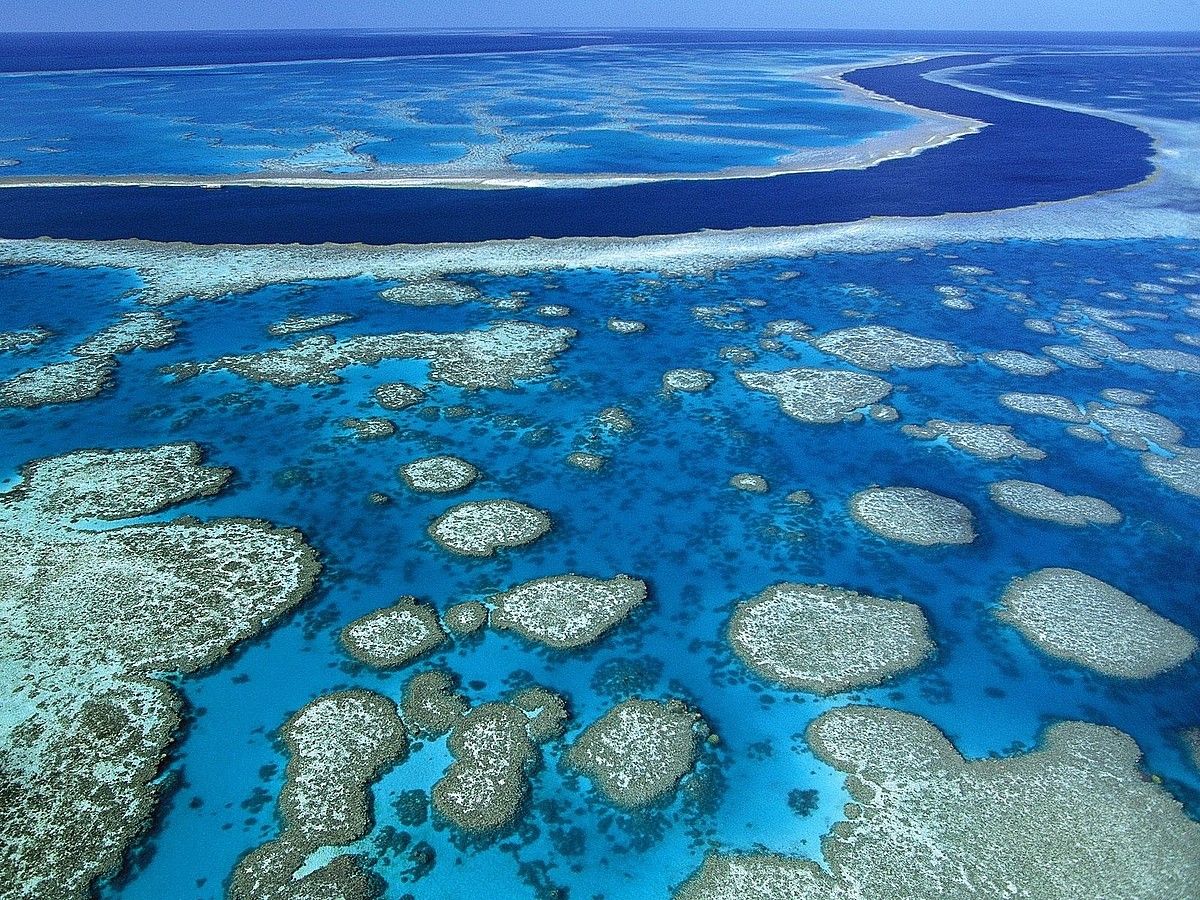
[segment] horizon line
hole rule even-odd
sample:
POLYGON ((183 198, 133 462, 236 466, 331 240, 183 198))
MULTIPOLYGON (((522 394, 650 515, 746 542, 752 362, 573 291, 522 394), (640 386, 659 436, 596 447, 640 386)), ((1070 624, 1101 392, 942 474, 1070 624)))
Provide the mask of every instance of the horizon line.
POLYGON ((1085 34, 1128 35, 1200 35, 1200 28, 1130 29, 1076 28, 939 28, 925 27, 859 28, 811 25, 799 26, 776 25, 732 26, 710 25, 685 27, 658 25, 569 25, 531 26, 516 25, 423 27, 385 26, 328 27, 318 26, 283 28, 260 26, 213 28, 189 28, 20 29, 0 31, 0 35, 64 35, 149 34, 314 33, 390 33, 427 34, 541 32, 553 33, 576 32, 610 33, 659 31, 664 32, 838 32, 850 34, 1027 34, 1050 35, 1085 34))

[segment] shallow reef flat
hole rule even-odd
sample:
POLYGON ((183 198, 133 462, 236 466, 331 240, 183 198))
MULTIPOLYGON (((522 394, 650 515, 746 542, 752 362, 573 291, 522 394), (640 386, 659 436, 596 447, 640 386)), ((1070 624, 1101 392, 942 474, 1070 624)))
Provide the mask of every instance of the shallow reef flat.
MULTIPOLYGON (((0 355, 0 380, 73 357, 122 312, 171 299, 178 341, 120 356, 112 389, 72 405, 0 408, 1 509, 21 506, 21 526, 0 528, 21 579, 41 563, 20 541, 35 540, 43 522, 65 537, 46 552, 90 561, 88 541, 118 562, 63 583, 122 612, 118 590, 171 601, 170 642, 208 628, 218 650, 235 622, 251 639, 195 678, 175 664, 138 669, 72 719, 68 703, 12 708, 41 718, 15 732, 0 714, 0 747, 24 740, 46 719, 61 723, 63 753, 91 754, 104 778, 125 779, 115 808, 139 822, 119 874, 91 888, 110 900, 221 899, 235 877, 246 897, 668 897, 705 863, 720 897, 720 866, 754 868, 741 897, 1188 896, 1200 770, 1193 769, 1177 737, 1197 724, 1194 654, 1154 677, 1115 679, 1051 655, 998 619, 1004 586, 1052 564, 1129 590, 1155 617, 1200 635, 1190 582, 1197 565, 1192 505, 1169 481, 1200 478, 1194 376, 1104 355, 1125 352, 1081 331, 1111 330, 1129 350, 1191 347, 1200 301, 1195 241, 927 242, 928 235, 983 228, 966 220, 636 242, 543 242, 482 248, 27 246, 61 264, 6 267, 0 277, 0 330, 45 329, 43 342, 0 355), (196 614, 175 595, 181 582, 154 558, 127 579, 125 555, 152 551, 161 531, 240 542, 238 561, 194 575, 257 584, 244 570, 272 564, 263 532, 317 548, 328 565, 312 600, 283 617, 287 586, 220 616, 196 614), (553 519, 553 531, 490 556, 465 556, 442 548, 427 530, 463 504, 508 498, 553 519), (969 545, 884 540, 852 519, 847 502, 868 485, 923 489, 969 509, 904 502, 883 513, 911 535, 979 533, 969 545), (1045 721, 1090 719, 1120 728, 1147 757, 1122 764, 1124 740, 1086 725, 1077 747, 1034 749, 1045 721), (398 303, 385 297, 429 279, 464 286, 462 303, 398 303), (949 345, 929 350, 962 364, 892 365, 920 361, 893 332, 949 345), (665 372, 708 372, 704 391, 663 393, 665 372), (369 773, 344 756, 389 757, 398 717, 408 751, 369 773), (488 376, 452 370, 460 341, 493 348, 468 357, 488 376), (387 421, 390 435, 361 442, 342 426, 387 421), (856 363, 812 344, 846 331, 856 363), (290 335, 269 331, 341 314, 355 318, 290 335), (162 370, 238 359, 233 367, 162 378, 162 370), (1020 518, 989 498, 996 490, 1037 516, 1020 518), (304 799, 303 829, 274 797, 304 799), (1026 414, 1016 404, 1059 411, 1060 419, 1026 414), (304 790, 285 787, 312 760, 304 790)), ((1155 661, 1179 634, 1127 625, 1128 604, 1082 603, 1071 586, 1032 624, 1080 645, 1155 661)), ((19 682, 18 704, 73 684, 60 653, 19 682)), ((4 799, 28 820, 25 787, 0 780, 4 799)), ((39 830, 42 855, 71 831, 39 830)))
POLYGON ((854 519, 869 530, 890 540, 923 546, 954 544, 969 544, 975 540, 974 515, 968 507, 956 500, 921 488, 898 486, 868 488, 853 495, 848 504, 854 519))
POLYGON ((1016 627, 1027 639, 1049 655, 1081 665, 1114 678, 1134 679, 1149 678, 1180 665, 1197 650, 1197 640, 1191 633, 1115 587, 1082 572, 1061 568, 1047 568, 1013 580, 1005 591, 996 614, 999 619, 1016 627))
POLYGON ((380 385, 374 390, 374 398, 379 405, 386 409, 397 411, 406 409, 423 401, 427 397, 424 391, 402 382, 396 382, 380 385))
POLYGON ((934 898, 953 896, 988 898, 1007 896, 1060 897, 1092 896, 1098 884, 1116 896, 1153 900, 1187 897, 1200 877, 1200 827, 1161 786, 1142 778, 1138 744, 1116 729, 1079 722, 1053 724, 1037 750, 1009 757, 965 760, 945 736, 926 720, 894 710, 849 705, 826 712, 809 726, 805 735, 815 754, 845 775, 852 802, 821 844, 827 869, 807 859, 764 853, 747 855, 714 853, 676 893, 677 900, 732 900, 749 897, 777 900, 846 900, 868 897, 934 898))
POLYGON ((733 475, 729 480, 729 485, 737 490, 752 494, 764 494, 770 492, 770 485, 763 476, 753 473, 744 472, 733 475))
POLYGON ((433 787, 431 798, 434 810, 461 831, 486 834, 500 831, 513 825, 526 802, 530 791, 529 775, 541 762, 538 745, 562 735, 564 721, 569 717, 564 700, 554 692, 536 685, 525 688, 506 701, 485 703, 468 709, 465 704, 456 717, 447 706, 448 684, 443 681, 422 688, 438 708, 436 727, 449 726, 447 747, 454 760, 433 787))
POLYGON ((443 55, 438 48, 412 55, 406 41, 372 47, 371 58, 297 59, 284 69, 275 65, 203 66, 207 78, 198 85, 189 66, 24 73, 10 89, 10 106, 0 118, 5 182, 135 184, 266 184, 496 187, 561 186, 863 167, 942 144, 982 126, 973 120, 919 108, 864 90, 838 77, 850 65, 888 60, 893 53, 859 48, 631 46, 599 34, 595 40, 547 41, 526 37, 489 38, 489 52, 443 55), (127 173, 93 137, 98 131, 139 149, 137 172, 127 173), (47 103, 59 110, 53 124, 43 121, 47 103), (119 101, 119 110, 99 105, 119 101))
POLYGON ((677 392, 690 393, 696 393, 703 392, 713 384, 715 377, 708 371, 701 369, 685 369, 673 369, 663 375, 662 382, 664 392, 669 393, 677 392))
POLYGON ((387 301, 414 306, 424 306, 455 305, 482 299, 481 293, 473 287, 443 278, 426 278, 410 281, 402 285, 380 291, 380 297, 387 301))
POLYGON ((0 332, 0 353, 11 353, 32 348, 44 342, 51 334, 47 329, 40 327, 0 332))
POLYGON ((254 520, 188 518, 91 530, 86 519, 121 522, 219 491, 231 472, 203 466, 196 445, 177 444, 135 450, 83 451, 28 464, 21 483, 0 497, 0 536, 6 549, 0 568, 0 660, 10 704, 5 719, 4 777, 0 789, 11 812, 0 826, 6 851, 0 867, 0 881, 16 888, 15 897, 85 897, 94 879, 118 868, 126 847, 145 829, 160 787, 156 777, 181 715, 178 695, 161 676, 192 672, 216 662, 237 642, 260 632, 309 593, 318 569, 317 557, 299 533, 254 520))
POLYGON ((230 468, 203 465, 203 452, 198 445, 189 442, 146 448, 115 450, 81 450, 28 463, 22 469, 22 481, 11 493, 0 498, 18 502, 40 517, 71 522, 89 519, 114 521, 150 515, 187 500, 215 495, 223 489, 233 474, 230 468))
POLYGON ((360 441, 376 440, 393 436, 397 431, 395 423, 386 418, 380 417, 361 418, 357 417, 346 417, 340 423, 345 430, 356 439, 360 441))
POLYGON ((449 732, 469 711, 470 706, 466 698, 458 694, 453 676, 447 670, 435 669, 419 673, 412 677, 405 686, 402 704, 404 721, 414 736, 440 736, 449 732))
POLYGON ((447 745, 455 761, 433 787, 432 798, 434 808, 446 819, 464 831, 487 832, 499 830, 514 821, 529 792, 528 771, 536 762, 536 746, 528 734, 529 719, 522 710, 505 703, 490 703, 473 708, 451 730, 447 745))
POLYGON ((567 455, 566 460, 569 464, 579 469, 591 472, 597 472, 604 468, 608 461, 607 457, 597 454, 581 451, 574 451, 567 455))
POLYGON ((934 419, 928 421, 922 426, 910 424, 901 427, 902 433, 917 440, 935 441, 942 438, 953 448, 986 460, 998 460, 1012 457, 1028 460, 1037 460, 1046 458, 1046 452, 1029 444, 1015 434, 1011 426, 985 423, 955 422, 934 419))
POLYGON ((210 362, 174 364, 164 371, 182 380, 222 369, 253 381, 263 381, 282 386, 339 383, 342 369, 356 365, 374 365, 385 359, 421 359, 430 361, 430 379, 463 388, 512 388, 516 382, 550 373, 554 358, 567 349, 576 331, 565 328, 549 328, 536 323, 506 321, 472 331, 445 334, 414 332, 390 334, 361 335, 340 339, 327 335, 310 336, 286 348, 222 357, 210 362))
POLYGON ((99 395, 112 381, 118 366, 118 358, 139 349, 158 349, 171 344, 175 338, 175 328, 179 323, 153 311, 140 311, 125 314, 117 324, 106 327, 75 347, 69 360, 49 364, 22 372, 0 383, 0 407, 37 407, 54 404, 79 402, 99 395))
POLYGON ((1059 367, 1052 361, 1022 351, 1008 350, 987 352, 981 355, 986 362, 1010 374, 1029 376, 1045 376, 1059 371, 1059 367))
POLYGON ((399 470, 401 476, 410 489, 417 492, 440 494, 452 493, 464 490, 475 482, 480 476, 479 470, 469 462, 455 456, 443 455, 420 459, 404 465, 399 470))
POLYGON ((293 315, 271 325, 266 329, 270 336, 286 336, 330 327, 354 320, 354 316, 346 313, 329 313, 324 315, 304 316, 293 315))
POLYGON ((996 504, 1009 511, 1028 518, 1044 520, 1070 526, 1082 526, 1095 524, 1114 525, 1123 521, 1123 516, 1114 506, 1099 498, 1083 495, 1069 495, 1048 486, 1033 482, 1011 479, 989 485, 989 495, 996 504))
POLYGON ((1170 418, 1142 407, 1151 398, 1140 392, 1127 392, 1122 389, 1104 389, 1099 394, 1113 406, 1089 401, 1084 406, 1064 396, 1013 392, 1000 395, 999 402, 1013 411, 1067 422, 1066 432, 1076 438, 1098 444, 1103 443, 1140 454, 1142 469, 1170 488, 1181 493, 1200 497, 1200 450, 1183 444, 1184 430, 1170 418))
POLYGON ((380 881, 365 869, 353 851, 332 854, 315 866, 309 864, 314 854, 350 844, 368 833, 372 820, 368 787, 383 770, 403 760, 407 752, 407 734, 392 700, 365 689, 353 689, 318 697, 289 719, 279 732, 289 754, 285 783, 278 802, 281 834, 240 859, 229 883, 229 897, 233 900, 366 900, 379 895, 380 881))
POLYGON ((648 588, 644 581, 622 574, 606 580, 573 574, 565 574, 532 580, 492 597, 491 624, 496 628, 514 631, 526 638, 559 649, 577 648, 590 643, 615 626, 646 600, 648 588))
POLYGON ((428 529, 430 536, 444 549, 461 556, 492 557, 499 549, 520 547, 536 541, 551 530, 552 521, 544 511, 507 499, 464 502, 456 505, 437 517, 428 529))
POLYGON ((1180 739, 1190 756, 1194 767, 1200 770, 1200 727, 1196 727, 1183 730, 1180 734, 1180 739))
POLYGON ((791 689, 826 695, 877 684, 923 664, 935 651, 924 614, 916 604, 870 596, 839 587, 782 582, 737 605, 727 628, 728 643, 745 665, 764 679, 791 689))
POLYGON ((809 368, 779 371, 744 371, 737 374, 739 381, 747 388, 775 396, 783 412, 790 417, 805 423, 824 424, 861 420, 863 409, 881 401, 891 393, 892 385, 877 377, 856 372, 809 368))
POLYGON ((1200 450, 1192 448, 1181 448, 1171 457, 1167 458, 1147 453, 1142 455, 1142 465, 1145 470, 1176 491, 1200 498, 1200 450))
POLYGON ((1055 395, 1019 392, 1006 392, 999 397, 1000 404, 1014 411, 1034 415, 1048 417, 1075 424, 1087 423, 1088 419, 1075 402, 1067 398, 1055 395))
POLYGON ((349 653, 360 661, 381 668, 391 668, 403 666, 438 647, 446 638, 436 612, 413 597, 405 596, 392 606, 368 614, 352 622, 344 628, 341 634, 341 641, 349 653))
POLYGON ((917 336, 888 326, 868 325, 829 332, 811 340, 812 347, 838 357, 860 368, 881 372, 899 369, 925 368, 940 365, 961 366, 971 358, 948 341, 917 336))
POLYGON ((661 702, 632 698, 616 706, 586 728, 571 746, 565 757, 565 764, 589 776, 603 795, 618 807, 633 809, 655 803, 671 793, 679 782, 694 766, 700 743, 710 732, 700 716, 678 699, 661 702))
POLYGON ((477 601, 466 601, 452 605, 447 609, 444 618, 446 627, 456 634, 465 635, 473 633, 484 627, 488 620, 488 608, 484 604, 477 601))

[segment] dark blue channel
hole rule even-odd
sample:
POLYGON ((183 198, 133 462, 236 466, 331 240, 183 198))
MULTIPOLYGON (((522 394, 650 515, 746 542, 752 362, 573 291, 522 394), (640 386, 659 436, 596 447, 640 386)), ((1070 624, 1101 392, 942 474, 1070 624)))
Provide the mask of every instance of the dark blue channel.
POLYGON ((857 85, 917 106, 989 122, 981 132, 919 154, 863 169, 750 178, 670 181, 602 188, 538 188, 475 190, 438 188, 152 187, 34 187, 0 189, 0 236, 109 240, 128 238, 213 244, 359 242, 372 244, 462 242, 535 237, 622 237, 854 221, 873 216, 921 216, 1000 209, 1077 197, 1134 184, 1150 174, 1151 139, 1138 129, 1100 117, 1002 99, 933 82, 924 74, 989 58, 975 54, 857 70, 846 77, 857 85))

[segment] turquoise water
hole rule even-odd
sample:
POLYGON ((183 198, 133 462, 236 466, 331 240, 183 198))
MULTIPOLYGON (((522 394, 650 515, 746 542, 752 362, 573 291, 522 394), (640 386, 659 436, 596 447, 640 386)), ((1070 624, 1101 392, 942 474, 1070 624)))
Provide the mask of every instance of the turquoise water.
POLYGON ((622 173, 708 172, 742 166, 770 166, 814 148, 842 147, 913 123, 912 116, 844 103, 838 94, 801 80, 812 68, 882 58, 891 51, 732 46, 722 48, 650 47, 432 57, 0 75, 5 101, 0 110, 0 176, 379 172, 420 175, 476 174, 485 172, 622 173))
MULTIPOLYGON (((1145 242, 949 244, 927 250, 770 260, 693 278, 598 270, 457 276, 494 298, 529 291, 525 311, 501 313, 483 303, 421 310, 384 302, 373 278, 280 285, 209 301, 182 300, 164 311, 183 322, 175 346, 123 356, 113 391, 78 405, 0 412, 0 479, 12 478, 23 461, 86 446, 137 446, 186 439, 204 443, 210 462, 237 469, 232 489, 165 514, 254 516, 300 527, 325 558, 319 590, 294 616, 203 675, 180 682, 191 713, 168 766, 171 781, 153 833, 133 855, 128 873, 100 891, 106 899, 216 898, 239 855, 275 834, 274 805, 285 759, 271 732, 306 701, 340 686, 363 685, 398 699, 410 674, 438 664, 454 669, 472 701, 491 700, 531 678, 567 695, 574 715, 567 739, 628 693, 686 698, 723 738, 670 802, 639 815, 620 814, 558 766, 562 743, 550 744, 516 833, 474 845, 419 811, 448 758, 441 742, 428 743, 374 786, 376 826, 364 843, 390 896, 463 896, 485 881, 498 896, 539 897, 557 885, 574 897, 662 897, 697 866, 709 847, 773 849, 819 857, 819 842, 846 802, 839 775, 813 759, 799 734, 823 709, 860 699, 927 716, 973 757, 1027 750, 1050 721, 1075 717, 1113 725, 1134 736, 1168 789, 1200 815, 1200 778, 1172 739, 1174 729, 1200 722, 1196 660, 1148 683, 1122 684, 1046 658, 988 615, 1008 579, 1046 565, 1076 567, 1120 587, 1199 634, 1197 500, 1170 490, 1143 472, 1136 453, 1072 439, 1059 423, 1009 412, 995 398, 1009 389, 1056 393, 1087 403, 1109 386, 1154 391, 1150 408, 1179 423, 1193 446, 1200 432, 1194 376, 1114 363, 1028 379, 981 363, 887 374, 903 423, 938 418, 1004 423, 1050 454, 1043 462, 989 462, 901 435, 898 424, 805 425, 783 417, 772 397, 743 390, 718 351, 729 344, 754 347, 769 320, 799 318, 819 332, 870 321, 949 340, 972 352, 1077 343, 1063 328, 1053 339, 1022 327, 1024 318, 1053 318, 1069 300, 1117 309, 1133 305, 1101 294, 1158 282, 1166 321, 1131 319, 1138 331, 1118 336, 1133 347, 1177 347, 1175 333, 1200 333, 1200 321, 1185 314, 1198 275, 1194 245, 1145 242), (176 384, 157 371, 163 365, 285 345, 264 329, 290 314, 354 313, 334 334, 471 328, 504 318, 533 320, 540 303, 567 304, 579 335, 553 375, 508 391, 469 392, 434 384, 426 405, 390 415, 401 428, 394 439, 356 443, 337 424, 343 416, 377 414, 369 392, 388 380, 425 384, 427 364, 401 361, 347 369, 339 386, 276 388, 218 372, 176 384), (929 618, 939 653, 926 667, 874 689, 823 699, 775 689, 748 675, 721 638, 733 603, 781 580, 825 582, 919 602, 929 618), (624 571, 649 581, 652 600, 590 650, 556 654, 496 632, 452 645, 391 676, 354 664, 336 638, 345 623, 411 592, 441 608, 530 578, 570 570, 601 576, 624 571), (450 558, 423 531, 452 500, 408 494, 396 467, 435 451, 461 455, 486 473, 465 497, 508 496, 549 510, 555 530, 534 545, 485 560, 450 558), (927 550, 886 543, 849 520, 846 498, 871 483, 920 485, 962 500, 975 511, 980 538, 970 546, 927 550), (1015 518, 987 500, 986 484, 1010 476, 1107 498, 1126 514, 1120 527, 1077 530, 1015 518), (662 372, 683 366, 709 369, 718 379, 706 394, 667 398, 658 390, 662 372), (625 407, 639 427, 629 437, 592 439, 592 415, 611 403, 625 407), (692 310, 748 298, 767 302, 733 310, 721 321, 742 331, 703 328, 692 310), (613 458, 599 475, 568 467, 563 458, 574 449, 599 449, 613 458), (964 286, 976 309, 961 312, 940 306, 936 285, 964 286), (773 489, 760 497, 728 488, 731 474, 761 473, 773 489), (613 315, 647 322, 641 335, 613 335, 603 323, 613 315), (422 841, 435 851, 432 869, 418 867, 411 849, 422 841), (802 487, 817 501, 799 508, 783 498, 802 487), (812 810, 793 800, 792 791, 816 791, 812 810), (372 490, 391 495, 389 506, 368 503, 372 490), (985 267, 995 275, 955 273, 962 265, 985 267)), ((0 331, 43 324, 57 335, 38 349, 0 356, 0 377, 63 357, 74 343, 136 306, 132 272, 18 266, 0 269, 0 331)), ((760 350, 755 370, 814 363, 850 367, 790 340, 783 351, 760 350)))

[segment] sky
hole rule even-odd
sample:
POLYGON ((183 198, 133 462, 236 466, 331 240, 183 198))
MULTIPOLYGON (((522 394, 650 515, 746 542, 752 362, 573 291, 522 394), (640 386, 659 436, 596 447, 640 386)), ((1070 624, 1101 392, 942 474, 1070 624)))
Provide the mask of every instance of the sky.
POLYGON ((271 28, 371 28, 652 27, 748 27, 1027 30, 1200 30, 1200 0, 664 0, 625 2, 615 0, 316 0, 13 0, 0 0, 0 31, 141 30, 271 28))

